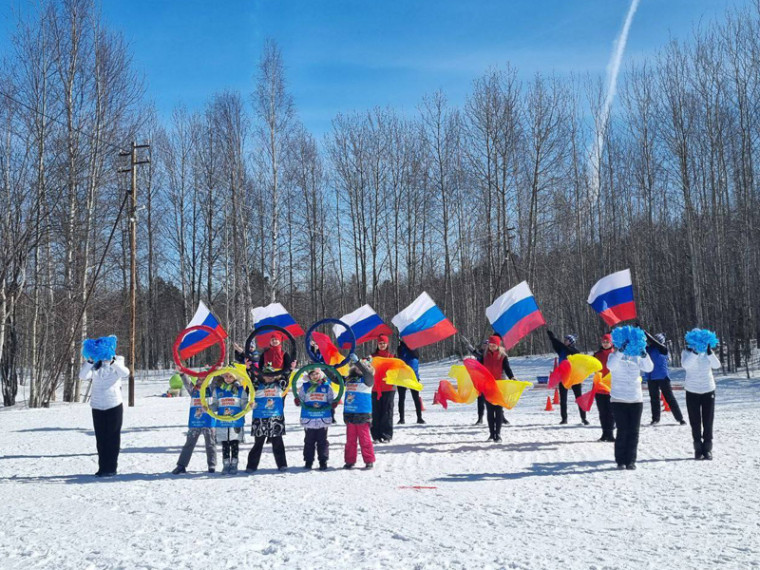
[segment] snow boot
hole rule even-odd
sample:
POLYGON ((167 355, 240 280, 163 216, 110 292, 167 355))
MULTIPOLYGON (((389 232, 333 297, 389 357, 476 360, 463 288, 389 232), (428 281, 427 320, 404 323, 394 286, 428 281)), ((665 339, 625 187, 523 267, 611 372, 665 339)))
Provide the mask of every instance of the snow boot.
POLYGON ((238 460, 237 458, 233 458, 230 463, 229 474, 234 475, 238 474, 238 460))
POLYGON ((328 467, 326 462, 320 462, 319 466, 319 470, 322 471, 326 471, 328 467))
POLYGON ((401 425, 405 424, 405 421, 403 417, 398 420, 397 425, 401 425))
POLYGON ((346 463, 345 465, 344 463, 343 469, 344 469, 348 470, 353 468, 355 464, 353 463, 346 463))
POLYGON ((481 416, 480 415, 475 423, 475 425, 482 425, 483 423, 483 417, 481 416))
POLYGON ((374 465, 374 463, 370 462, 365 464, 365 469, 368 470, 372 470, 374 465))
POLYGON ((311 470, 313 466, 313 462, 306 462, 304 466, 304 470, 311 470))
POLYGON ((560 423, 560 425, 566 425, 568 423, 567 420, 568 419, 562 419, 560 423))
POLYGON ((426 423, 423 418, 419 417, 416 423, 419 424, 426 424, 426 423))
POLYGON ((627 470, 636 470, 636 466, 635 462, 629 463, 626 467, 627 470))
POLYGON ((283 472, 285 472, 287 470, 287 466, 285 465, 283 465, 278 467, 278 471, 283 472))
POLYGON ((211 466, 209 466, 208 469, 208 473, 215 473, 215 467, 211 466))
POLYGON ((229 474, 230 470, 230 459, 228 458, 224 458, 223 461, 223 466, 222 473, 225 474, 229 474))
POLYGON ((178 465, 177 465, 172 472, 172 474, 177 475, 186 473, 186 471, 185 467, 178 465))
POLYGON ((583 418, 585 419, 582 419, 582 424, 586 426, 590 425, 590 423, 587 419, 583 418))
POLYGON ((703 458, 706 460, 711 460, 713 459, 712 452, 712 441, 705 441, 703 444, 703 458))
POLYGON ((703 458, 703 445, 701 441, 694 441, 694 459, 697 460, 702 460, 703 458))

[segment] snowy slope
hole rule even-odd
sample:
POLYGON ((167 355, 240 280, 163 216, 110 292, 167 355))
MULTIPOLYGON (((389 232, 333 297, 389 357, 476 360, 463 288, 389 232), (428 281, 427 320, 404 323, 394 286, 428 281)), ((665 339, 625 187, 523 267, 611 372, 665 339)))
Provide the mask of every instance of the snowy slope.
MULTIPOLYGON (((678 426, 668 413, 659 427, 648 427, 650 413, 645 403, 637 472, 614 471, 612 444, 596 442, 601 432, 595 407, 591 412, 592 426, 579 425, 576 409, 570 408, 570 426, 558 426, 559 412, 545 412, 546 389, 527 391, 517 408, 507 413, 512 425, 503 430, 503 444, 486 443, 487 427, 474 425, 476 407, 451 405, 447 412, 430 403, 439 379, 446 376, 447 363, 422 367, 427 426, 398 425, 392 443, 376 447, 377 463, 375 471, 341 470, 345 426, 331 428, 331 471, 302 471, 302 433, 291 398, 287 402, 288 431, 286 442, 290 472, 277 473, 268 447, 258 473, 233 477, 206 473, 202 449, 197 449, 186 476, 170 475, 183 443, 188 400, 156 398, 167 386, 165 378, 139 381, 137 407, 126 410, 119 477, 107 480, 94 479, 96 460, 90 408, 86 405, 58 405, 46 410, 9 409, 0 411, 0 568, 311 568, 322 566, 369 568, 651 568, 760 567, 760 513, 757 506, 760 419, 755 408, 760 400, 760 380, 719 379, 714 462, 693 461, 689 428, 678 426)), ((550 369, 550 358, 513 359, 517 378, 532 380, 550 369)), ((413 417, 413 403, 407 399, 407 418, 413 417)), ((676 394, 685 411, 683 391, 676 394)))

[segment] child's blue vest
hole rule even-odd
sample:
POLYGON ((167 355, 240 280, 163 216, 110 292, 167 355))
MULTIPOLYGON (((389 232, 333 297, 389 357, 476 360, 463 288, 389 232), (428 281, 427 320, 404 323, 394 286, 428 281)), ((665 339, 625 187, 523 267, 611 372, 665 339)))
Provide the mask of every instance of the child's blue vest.
MULTIPOLYGON (((222 387, 217 387, 214 393, 214 397, 218 405, 217 414, 220 416, 232 416, 242 412, 242 401, 244 390, 242 386, 235 387, 231 390, 227 388, 231 386, 223 383, 222 387)), ((217 428, 235 428, 244 426, 244 417, 234 421, 223 421, 217 420, 216 425, 217 428)))
POLYGON ((364 383, 362 378, 350 378, 346 380, 345 389, 344 413, 367 414, 372 413, 372 387, 368 386, 364 383))
POLYGON ((284 416, 283 395, 283 391, 278 382, 271 383, 259 383, 255 391, 255 400, 253 412, 253 417, 260 419, 284 416))
MULTIPOLYGON (((188 428, 208 428, 215 427, 216 423, 215 419, 206 413, 201 404, 200 389, 194 388, 191 394, 191 406, 189 412, 188 428)), ((207 398, 210 399, 210 396, 207 390, 207 398)))
POLYGON ((322 419, 331 418, 332 413, 331 409, 331 405, 328 401, 328 397, 330 389, 329 383, 314 384, 310 382, 303 383, 304 398, 301 403, 309 406, 301 405, 301 419, 322 419))

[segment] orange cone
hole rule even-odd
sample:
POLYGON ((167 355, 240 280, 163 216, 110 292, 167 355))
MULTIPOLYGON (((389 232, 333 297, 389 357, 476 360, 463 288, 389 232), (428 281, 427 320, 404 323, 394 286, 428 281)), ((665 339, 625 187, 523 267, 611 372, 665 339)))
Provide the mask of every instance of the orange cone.
POLYGON ((671 409, 664 396, 664 394, 661 394, 661 400, 664 406, 664 411, 667 412, 671 412, 671 409))
POLYGON ((553 403, 555 404, 559 404, 560 402, 560 398, 558 388, 555 388, 554 396, 553 399, 553 403))
POLYGON ((551 399, 548 395, 547 397, 545 411, 553 411, 553 408, 551 399))

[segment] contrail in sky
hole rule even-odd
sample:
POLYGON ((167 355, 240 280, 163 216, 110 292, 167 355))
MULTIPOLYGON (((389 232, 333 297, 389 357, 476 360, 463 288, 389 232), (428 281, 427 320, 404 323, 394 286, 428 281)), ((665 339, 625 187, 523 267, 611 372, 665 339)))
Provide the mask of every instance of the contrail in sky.
POLYGON ((616 41, 607 70, 606 95, 597 126, 596 136, 590 159, 591 193, 592 201, 596 201, 598 197, 600 184, 600 174, 599 169, 605 134, 611 108, 616 92, 618 75, 633 18, 638 8, 640 0, 632 0, 622 29, 616 41))

